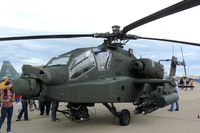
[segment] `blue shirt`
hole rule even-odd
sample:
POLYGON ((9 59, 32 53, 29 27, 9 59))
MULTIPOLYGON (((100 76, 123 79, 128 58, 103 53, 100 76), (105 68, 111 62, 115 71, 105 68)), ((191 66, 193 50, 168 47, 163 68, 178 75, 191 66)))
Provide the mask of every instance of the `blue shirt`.
POLYGON ((175 93, 178 94, 178 84, 176 80, 175 82, 175 86, 176 90, 175 88, 175 93))

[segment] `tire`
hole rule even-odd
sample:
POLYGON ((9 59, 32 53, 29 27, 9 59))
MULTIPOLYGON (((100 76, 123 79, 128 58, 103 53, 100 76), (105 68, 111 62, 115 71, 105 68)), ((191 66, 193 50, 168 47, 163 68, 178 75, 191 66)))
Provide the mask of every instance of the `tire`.
POLYGON ((120 113, 119 117, 119 121, 120 125, 125 126, 129 125, 130 121, 130 113, 127 109, 123 109, 120 113))

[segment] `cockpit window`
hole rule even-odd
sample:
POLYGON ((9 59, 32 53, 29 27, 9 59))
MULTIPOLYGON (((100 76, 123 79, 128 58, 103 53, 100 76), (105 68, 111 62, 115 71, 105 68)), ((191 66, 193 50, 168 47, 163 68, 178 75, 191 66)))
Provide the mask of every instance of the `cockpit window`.
POLYGON ((109 69, 109 66, 111 57, 110 50, 106 50, 104 51, 100 49, 96 48, 94 49, 93 50, 96 58, 97 64, 99 71, 103 71, 109 69))
POLYGON ((53 57, 47 64, 47 66, 60 65, 66 65, 68 63, 70 56, 70 54, 67 55, 59 57, 53 57))
POLYGON ((96 66, 95 63, 94 57, 90 49, 89 51, 87 51, 78 56, 73 59, 71 65, 70 63, 69 72, 69 78, 71 79, 75 79, 81 76, 85 73, 90 70, 96 66))

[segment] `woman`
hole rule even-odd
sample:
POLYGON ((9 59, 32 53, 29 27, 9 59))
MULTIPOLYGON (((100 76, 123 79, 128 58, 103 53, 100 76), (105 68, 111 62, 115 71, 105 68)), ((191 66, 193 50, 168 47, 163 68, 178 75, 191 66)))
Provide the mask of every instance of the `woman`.
MULTIPOLYGON (((1 94, 1 90, 10 89, 12 86, 12 84, 5 86, 5 83, 11 79, 6 76, 4 76, 3 79, 0 84, 0 96, 1 94)), ((0 100, 0 102, 0 111, 1 113, 1 106, 2 104, 0 100)), ((1 116, 0 118, 1 120, 1 116)), ((2 114, 0 114, 0 115, 1 115, 2 114)))
MULTIPOLYGON (((1 112, 0 128, 1 131, 1 128, 6 117, 7 115, 7 132, 10 133, 11 133, 11 123, 13 111, 13 103, 15 99, 15 94, 13 93, 11 88, 9 89, 8 89, 1 91, 1 101, 3 104, 1 112)), ((9 82, 10 81, 6 82, 6 85, 12 84, 9 82)))

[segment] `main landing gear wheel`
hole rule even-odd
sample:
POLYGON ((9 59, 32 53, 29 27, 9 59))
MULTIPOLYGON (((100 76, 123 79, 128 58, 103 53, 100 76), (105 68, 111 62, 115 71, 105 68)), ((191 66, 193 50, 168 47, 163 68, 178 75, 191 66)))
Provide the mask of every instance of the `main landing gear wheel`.
POLYGON ((129 125, 130 121, 130 112, 126 109, 124 109, 120 112, 119 117, 119 121, 120 125, 124 126, 129 125))

